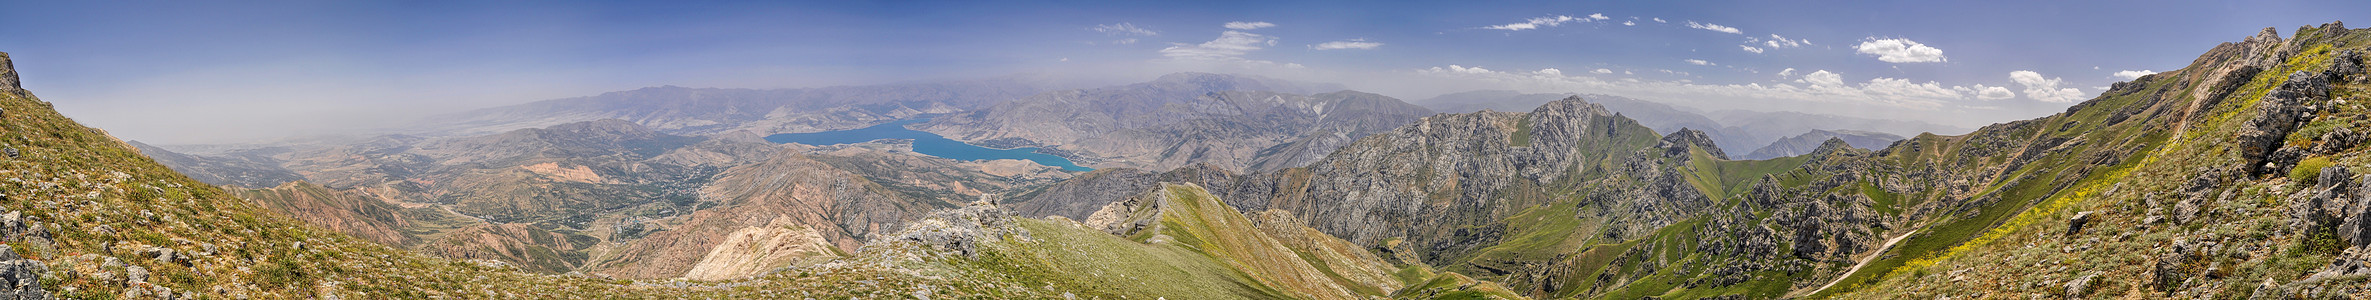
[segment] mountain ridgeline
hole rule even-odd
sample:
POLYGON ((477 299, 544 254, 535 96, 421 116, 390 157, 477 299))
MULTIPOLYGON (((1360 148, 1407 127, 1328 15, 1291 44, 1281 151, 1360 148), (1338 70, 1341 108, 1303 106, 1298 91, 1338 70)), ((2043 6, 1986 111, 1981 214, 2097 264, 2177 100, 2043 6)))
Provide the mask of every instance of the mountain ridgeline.
POLYGON ((1700 132, 1684 130, 1663 136, 1576 97, 1551 102, 1528 113, 1483 112, 1439 115, 1352 144, 1307 167, 1243 175, 1202 167, 1159 173, 1115 169, 1093 172, 1015 200, 1019 211, 1074 216, 1099 190, 1126 189, 1164 180, 1196 182, 1245 210, 1274 209, 1321 217, 1305 220, 1310 227, 1391 256, 1502 284, 1519 293, 1538 298, 1742 297, 1755 298, 1857 296, 1887 298, 1998 294, 2108 295, 2199 297, 2255 293, 2309 297, 2362 297, 2360 258, 2367 251, 2352 222, 2370 219, 2351 185, 2348 168, 2361 168, 2361 109, 2362 50, 2371 33, 2331 23, 2286 40, 2271 32, 2213 48, 2189 67, 2117 84, 2099 97, 2049 117, 1991 125, 1960 136, 1921 134, 1872 152, 1831 137, 1802 155, 1764 160, 1729 160, 1700 132))
POLYGON ((1116 87, 1049 92, 973 111, 939 117, 912 127, 958 140, 997 147, 1041 147, 1093 168, 1124 167, 1146 169, 1166 169, 1195 164, 1210 164, 1226 170, 1272 170, 1305 165, 1361 137, 1395 128, 1433 112, 1386 96, 1352 91, 1297 95, 1295 84, 1260 77, 1178 72, 1149 82, 1116 87))
POLYGON ((7 190, 0 269, 16 293, 67 298, 177 296, 399 298, 467 297, 1371 299, 2068 297, 2073 298, 2371 298, 2371 174, 2371 133, 2371 75, 2364 69, 2371 33, 2332 22, 2282 38, 2274 29, 2210 49, 2187 67, 2123 82, 2057 115, 1985 126, 1963 135, 1918 134, 1880 147, 1857 146, 1848 137, 1801 137, 1784 150, 1802 155, 1743 161, 1720 148, 1721 134, 1691 129, 1662 130, 1584 97, 1566 96, 1523 110, 1437 114, 1352 91, 1310 95, 1240 89, 1259 80, 1191 73, 1131 87, 1050 92, 917 125, 963 141, 1051 147, 1089 159, 1137 155, 1128 164, 1075 174, 1012 161, 957 161, 914 155, 897 140, 832 146, 764 145, 747 133, 681 137, 634 121, 594 121, 471 137, 386 136, 347 146, 253 150, 241 161, 188 170, 286 169, 307 181, 228 193, 171 172, 104 133, 74 124, 13 85, 0 93, 1 146, 23 151, 0 162, 7 190), (1288 147, 1322 133, 1341 137, 1329 150, 1239 151, 1288 147))

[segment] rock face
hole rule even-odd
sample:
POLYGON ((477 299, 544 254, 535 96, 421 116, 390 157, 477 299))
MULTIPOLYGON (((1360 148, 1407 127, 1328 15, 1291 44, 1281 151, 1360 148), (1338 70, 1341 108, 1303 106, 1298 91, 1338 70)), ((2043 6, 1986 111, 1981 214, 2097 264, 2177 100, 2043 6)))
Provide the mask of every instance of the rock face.
POLYGON ((1297 84, 1256 77, 1198 73, 1177 73, 1150 82, 1107 88, 1048 92, 974 111, 939 117, 912 127, 958 140, 993 146, 1045 146, 1087 166, 1101 168, 1169 169, 1194 164, 1209 164, 1232 171, 1264 171, 1305 165, 1360 137, 1400 126, 1433 112, 1389 97, 1352 91, 1301 95, 1297 84))
POLYGON ((1784 138, 1758 149, 1740 158, 1745 159, 1766 159, 1807 154, 1812 152, 1829 139, 1840 139, 1850 146, 1865 149, 1884 149, 1894 142, 1905 139, 1901 136, 1879 132, 1849 130, 1814 130, 1800 135, 1784 138))
POLYGON ((2238 148, 2251 168, 2251 174, 2271 174, 2284 171, 2298 159, 2294 154, 2285 155, 2278 152, 2287 136, 2312 118, 2318 107, 2329 100, 2331 84, 2324 74, 2299 71, 2289 75, 2288 80, 2268 93, 2258 102, 2244 131, 2240 132, 2238 148))
POLYGON ((0 52, 0 92, 21 92, 22 89, 17 72, 13 69, 13 63, 8 54, 4 52, 0 52))

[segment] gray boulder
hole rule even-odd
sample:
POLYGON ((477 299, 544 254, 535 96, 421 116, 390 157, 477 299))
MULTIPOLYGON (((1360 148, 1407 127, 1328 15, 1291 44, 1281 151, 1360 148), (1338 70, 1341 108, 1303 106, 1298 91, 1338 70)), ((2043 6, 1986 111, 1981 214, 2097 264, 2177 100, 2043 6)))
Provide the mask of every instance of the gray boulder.
POLYGON ((50 294, 40 286, 41 275, 44 271, 44 265, 39 262, 19 257, 13 249, 5 244, 0 244, 0 300, 36 300, 51 299, 50 294))

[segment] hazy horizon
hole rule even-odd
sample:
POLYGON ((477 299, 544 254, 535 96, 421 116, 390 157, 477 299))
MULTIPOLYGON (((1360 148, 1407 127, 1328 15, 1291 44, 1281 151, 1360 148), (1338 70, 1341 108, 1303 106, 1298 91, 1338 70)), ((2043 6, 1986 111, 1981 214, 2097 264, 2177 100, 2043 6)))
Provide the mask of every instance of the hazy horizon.
POLYGON ((1969 127, 2049 115, 2142 73, 2178 69, 2218 43, 2238 41, 2268 26, 2289 37, 2298 28, 2363 15, 2370 7, 2353 1, 2255 3, 2124 1, 2082 3, 2035 1, 2003 3, 1849 2, 1791 3, 1532 2, 1487 4, 1322 2, 1067 3, 1053 2, 677 3, 469 2, 352 3, 22 3, 0 13, 0 52, 11 52, 25 85, 68 115, 123 138, 161 144, 249 142, 383 127, 426 115, 667 85, 759 89, 966 80, 1030 73, 1058 87, 1086 87, 1147 81, 1162 74, 1187 71, 1246 74, 1343 86, 1413 102, 1447 93, 1479 90, 1616 95, 1707 110, 1799 111, 1969 127))

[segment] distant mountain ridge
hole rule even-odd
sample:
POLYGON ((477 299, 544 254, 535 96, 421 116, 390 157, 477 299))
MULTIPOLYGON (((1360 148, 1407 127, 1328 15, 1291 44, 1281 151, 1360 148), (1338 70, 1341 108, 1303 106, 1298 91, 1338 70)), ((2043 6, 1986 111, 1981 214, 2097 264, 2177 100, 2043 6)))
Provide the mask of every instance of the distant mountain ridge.
POLYGON ((1253 76, 1177 72, 1146 83, 1100 88, 1048 92, 978 110, 939 117, 911 127, 957 140, 996 147, 1038 147, 1094 168, 1123 167, 1165 169, 1205 162, 1229 170, 1271 170, 1303 165, 1359 137, 1397 127, 1433 112, 1386 96, 1353 91, 1307 94, 1306 84, 1253 76))
POLYGON ((1807 133, 1782 139, 1744 155, 1739 159, 1766 159, 1801 155, 1814 152, 1830 139, 1840 140, 1853 147, 1865 149, 1883 149, 1896 141, 1904 140, 1903 137, 1887 133, 1852 130, 1815 130, 1807 133))
POLYGON ((1017 78, 922 83, 777 89, 701 88, 665 86, 604 93, 600 95, 548 100, 430 117, 408 132, 438 136, 469 136, 595 120, 621 119, 668 133, 683 135, 703 135, 746 130, 764 134, 825 131, 857 128, 923 114, 949 113, 979 108, 1039 93, 1044 85, 1017 78))
MULTIPOLYGON (((1815 130, 1854 130, 1885 133, 1900 136, 1912 136, 1927 132, 1946 134, 1968 132, 1966 128, 1913 121, 1891 120, 1793 112, 1762 112, 1726 110, 1707 113, 1655 102, 1616 96, 1588 94, 1582 96, 1664 134, 1675 132, 1683 128, 1703 131, 1724 148, 1737 150, 1762 148, 1781 139, 1815 130)), ((1531 94, 1502 90, 1481 90, 1440 95, 1416 103, 1441 112, 1469 112, 1487 109, 1498 111, 1524 111, 1541 104, 1574 95, 1549 93, 1531 94)), ((1768 158, 1749 154, 1742 157, 1768 158)), ((1819 141, 1813 141, 1807 145, 1816 146, 1819 141)))

